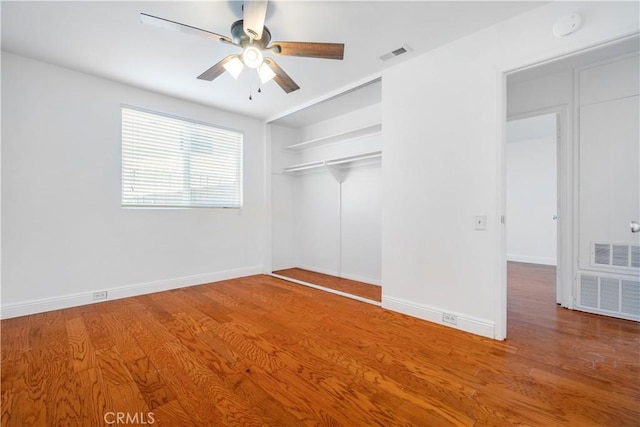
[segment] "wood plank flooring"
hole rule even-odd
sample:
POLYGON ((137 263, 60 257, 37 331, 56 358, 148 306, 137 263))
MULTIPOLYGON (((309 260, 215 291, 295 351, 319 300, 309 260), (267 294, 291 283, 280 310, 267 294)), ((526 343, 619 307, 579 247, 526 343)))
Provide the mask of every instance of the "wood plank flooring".
POLYGON ((273 273, 331 289, 340 291, 374 301, 381 302, 381 287, 357 281, 346 279, 298 268, 292 268, 275 271, 273 273))
POLYGON ((413 426, 520 425, 543 426, 637 426, 640 419, 640 336, 638 323, 559 309, 553 302, 553 269, 513 263, 509 268, 509 340, 497 342, 391 312, 380 308, 266 276, 249 277, 2 321, 1 426, 101 426, 114 424, 118 417, 129 425, 194 426, 236 425, 241 426, 413 426))

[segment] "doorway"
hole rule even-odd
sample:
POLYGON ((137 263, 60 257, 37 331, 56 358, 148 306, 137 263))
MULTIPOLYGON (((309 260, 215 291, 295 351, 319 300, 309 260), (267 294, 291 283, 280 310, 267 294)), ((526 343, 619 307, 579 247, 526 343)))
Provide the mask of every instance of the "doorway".
MULTIPOLYGON (((638 112, 625 104, 637 107, 639 37, 631 37, 624 40, 587 50, 536 66, 507 74, 507 121, 541 116, 545 113, 556 113, 557 132, 557 247, 556 302, 566 308, 640 321, 640 260, 638 235, 629 231, 629 221, 639 215, 637 198, 638 168, 638 112), (614 249, 619 252, 619 258, 614 262, 614 249), (625 220, 621 219, 619 212, 624 212, 625 220), (591 219, 596 214, 599 223, 591 219)), ((505 261, 511 255, 508 243, 512 213, 505 209, 505 261)), ((511 143, 505 142, 505 166, 509 168, 507 154, 511 143)), ((509 203, 506 190, 504 204, 509 203)), ((505 190, 507 174, 505 169, 505 190)))
POLYGON ((506 245, 508 268, 514 268, 514 263, 522 263, 537 266, 553 279, 545 281, 544 286, 553 285, 557 304, 561 299, 561 290, 555 277, 556 273, 558 246, 558 159, 560 131, 560 114, 556 112, 528 114, 524 117, 510 118, 507 124, 506 155, 506 209, 508 220, 505 225, 506 231, 506 245))

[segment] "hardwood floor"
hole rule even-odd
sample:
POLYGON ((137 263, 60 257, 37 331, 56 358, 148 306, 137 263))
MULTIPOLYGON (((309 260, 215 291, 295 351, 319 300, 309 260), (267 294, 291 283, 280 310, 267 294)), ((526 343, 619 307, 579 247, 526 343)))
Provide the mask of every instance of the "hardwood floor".
POLYGON ((266 276, 244 278, 1 321, 2 345, 1 426, 103 426, 120 420, 129 424, 169 426, 297 426, 304 425, 387 426, 404 425, 427 426, 457 425, 608 426, 638 425, 640 418, 640 336, 638 323, 559 309, 553 302, 553 269, 520 264, 509 266, 509 340, 497 342, 391 312, 380 308, 266 276))
POLYGON ((275 274, 299 280, 324 287, 340 291, 377 302, 381 302, 381 287, 361 282, 319 273, 299 268, 291 268, 272 272, 275 274))

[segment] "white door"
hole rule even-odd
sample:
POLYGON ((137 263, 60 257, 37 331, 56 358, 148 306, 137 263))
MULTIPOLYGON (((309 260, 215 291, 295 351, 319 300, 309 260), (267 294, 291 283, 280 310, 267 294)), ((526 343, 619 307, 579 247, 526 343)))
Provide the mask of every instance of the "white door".
POLYGON ((580 106, 579 110, 578 235, 579 249, 578 253, 576 307, 581 310, 623 318, 640 320, 640 233, 631 233, 630 221, 640 221, 640 115, 638 91, 638 56, 583 69, 578 72, 580 106))

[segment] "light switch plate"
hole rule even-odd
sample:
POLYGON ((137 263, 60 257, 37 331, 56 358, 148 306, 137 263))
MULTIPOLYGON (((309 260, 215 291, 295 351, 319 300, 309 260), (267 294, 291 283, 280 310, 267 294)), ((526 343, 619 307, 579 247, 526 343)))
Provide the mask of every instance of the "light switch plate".
POLYGON ((486 230, 486 215, 482 215, 480 216, 476 216, 475 219, 475 230, 486 230))

